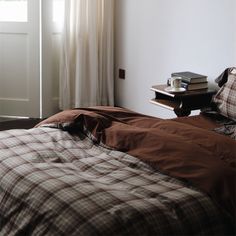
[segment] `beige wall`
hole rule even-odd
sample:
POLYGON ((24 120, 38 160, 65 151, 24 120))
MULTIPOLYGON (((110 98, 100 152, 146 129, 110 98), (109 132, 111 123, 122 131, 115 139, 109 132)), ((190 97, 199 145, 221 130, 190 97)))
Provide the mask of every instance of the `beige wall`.
POLYGON ((116 55, 116 80, 115 85, 117 106, 118 105, 147 114, 166 118, 174 116, 172 112, 149 103, 149 99, 154 95, 149 89, 153 84, 164 83, 173 71, 189 70, 208 75, 210 82, 227 67, 235 64, 235 31, 236 27, 235 18, 235 0, 161 0, 116 0, 116 37, 115 35, 116 55), (126 80, 119 80, 117 74, 118 68, 122 68, 126 70, 126 80))

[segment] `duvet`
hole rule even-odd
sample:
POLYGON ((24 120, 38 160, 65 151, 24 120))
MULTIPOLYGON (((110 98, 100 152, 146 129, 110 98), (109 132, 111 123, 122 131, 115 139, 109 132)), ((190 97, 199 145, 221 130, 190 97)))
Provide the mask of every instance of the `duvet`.
POLYGON ((26 130, 12 130, 0 132, 0 236, 23 235, 202 235, 234 235, 235 229, 235 141, 212 131, 186 124, 145 116, 119 108, 110 108, 99 107, 87 109, 78 109, 62 112, 40 123, 37 128, 26 130))

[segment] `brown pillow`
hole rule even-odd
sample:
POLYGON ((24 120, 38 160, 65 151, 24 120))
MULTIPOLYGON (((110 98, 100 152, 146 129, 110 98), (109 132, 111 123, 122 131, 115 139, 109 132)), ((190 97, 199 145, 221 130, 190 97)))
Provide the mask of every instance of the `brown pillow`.
POLYGON ((222 86, 213 99, 213 102, 216 104, 218 112, 223 115, 231 119, 236 120, 236 74, 234 70, 229 74, 229 75, 226 83, 222 86))

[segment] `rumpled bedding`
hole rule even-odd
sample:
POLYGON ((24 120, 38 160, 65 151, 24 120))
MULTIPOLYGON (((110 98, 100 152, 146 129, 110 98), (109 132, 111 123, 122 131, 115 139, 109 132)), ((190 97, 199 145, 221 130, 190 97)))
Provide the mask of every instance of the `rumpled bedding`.
POLYGON ((87 109, 76 109, 62 112, 40 123, 37 128, 26 130, 10 130, 0 132, 0 236, 28 235, 33 236, 53 236, 132 235, 235 235, 235 223, 234 219, 235 199, 235 141, 215 132, 184 123, 180 123, 174 120, 164 120, 143 115, 120 108, 104 107, 96 107, 87 109))
POLYGON ((120 108, 100 107, 95 108, 79 109, 65 111, 54 116, 43 122, 43 124, 48 123, 66 123, 68 131, 75 133, 80 131, 90 133, 96 143, 101 143, 110 148, 127 153, 142 160, 163 173, 184 181, 206 193, 220 206, 235 219, 236 205, 236 193, 235 189, 236 183, 236 144, 234 140, 209 130, 202 129, 188 124, 181 123, 171 120, 164 120, 157 118, 146 116, 120 108))

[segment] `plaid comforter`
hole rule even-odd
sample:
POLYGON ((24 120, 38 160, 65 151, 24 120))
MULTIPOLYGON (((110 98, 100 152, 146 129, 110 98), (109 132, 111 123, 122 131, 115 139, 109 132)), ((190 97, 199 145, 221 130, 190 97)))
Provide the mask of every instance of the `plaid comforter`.
POLYGON ((108 149, 100 145, 95 145, 90 138, 80 135, 75 136, 59 129, 44 127, 27 130, 12 130, 0 132, 0 236, 27 235, 53 235, 57 236, 64 235, 82 235, 86 236, 93 235, 223 235, 229 234, 232 226, 227 218, 208 196, 190 187, 175 179, 162 174, 136 158, 124 153, 108 149))

